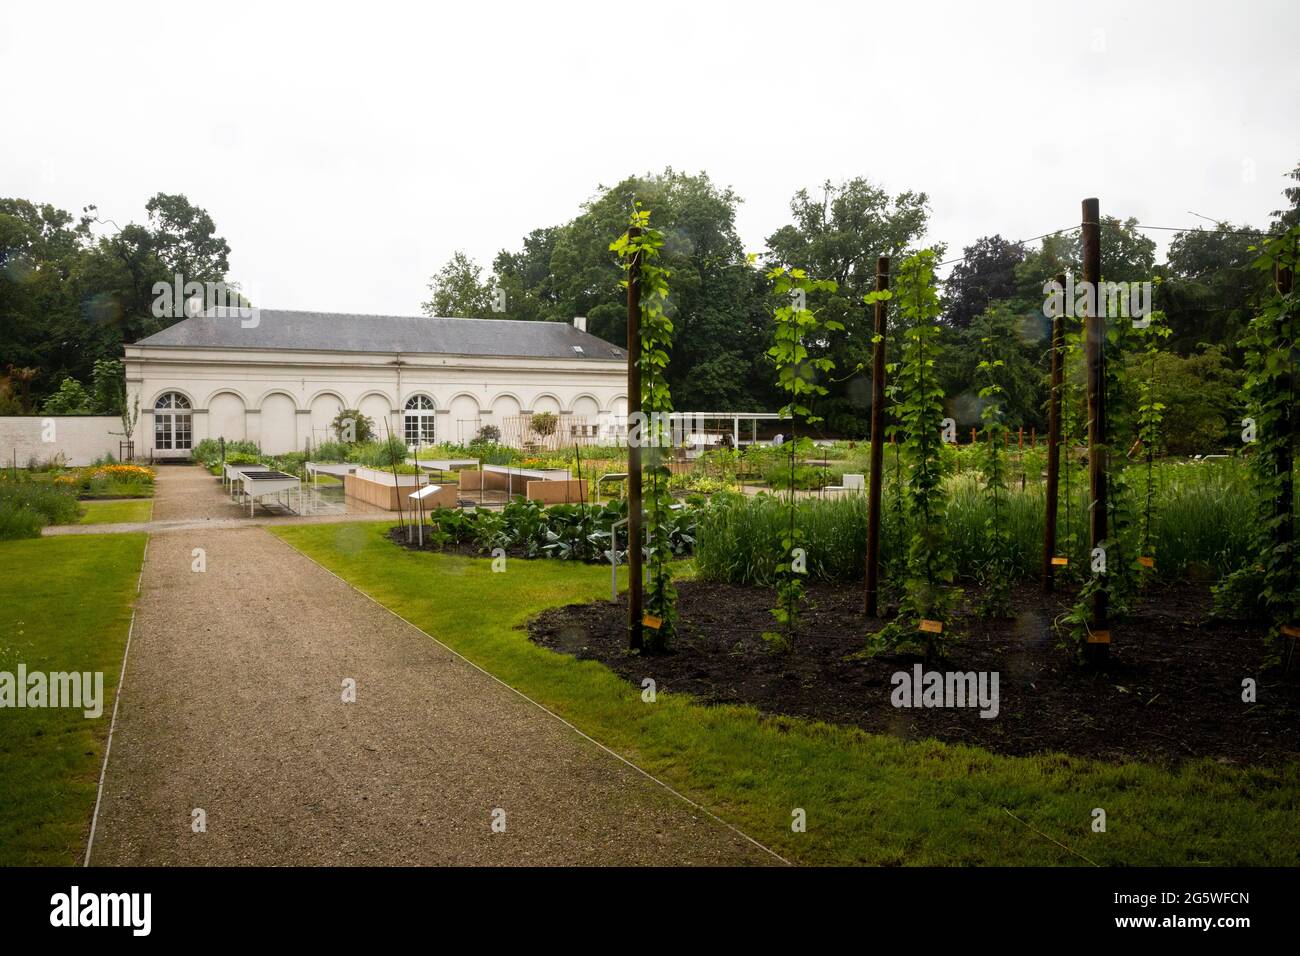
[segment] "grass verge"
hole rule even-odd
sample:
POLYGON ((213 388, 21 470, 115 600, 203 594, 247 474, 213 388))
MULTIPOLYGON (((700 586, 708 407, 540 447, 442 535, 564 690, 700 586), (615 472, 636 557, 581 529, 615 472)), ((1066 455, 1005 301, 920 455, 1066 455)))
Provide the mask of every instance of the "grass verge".
POLYGON ((145 544, 146 534, 58 537, 0 543, 0 671, 15 675, 20 662, 29 672, 86 671, 103 673, 102 715, 87 719, 81 709, 0 707, 0 865, 74 865, 80 861, 85 845, 145 544))
POLYGON ((267 529, 422 629, 793 861, 814 864, 953 865, 1295 865, 1300 859, 1300 826, 1297 822, 1300 767, 1239 769, 1203 760, 1172 769, 1131 763, 1119 765, 1055 754, 1021 759, 933 741, 912 742, 799 719, 765 717, 751 708, 702 705, 682 695, 660 694, 655 704, 644 703, 638 690, 596 662, 582 662, 533 646, 519 625, 544 608, 609 596, 609 569, 560 562, 511 560, 505 573, 492 573, 490 560, 405 552, 382 538, 388 524, 321 525, 267 529), (791 832, 795 809, 806 811, 807 832, 791 832), (1106 832, 1092 832, 1095 807, 1106 810, 1106 832))
POLYGON ((98 501, 82 501, 82 511, 78 524, 96 524, 138 522, 146 522, 151 519, 153 507, 153 499, 132 499, 128 500, 98 501))

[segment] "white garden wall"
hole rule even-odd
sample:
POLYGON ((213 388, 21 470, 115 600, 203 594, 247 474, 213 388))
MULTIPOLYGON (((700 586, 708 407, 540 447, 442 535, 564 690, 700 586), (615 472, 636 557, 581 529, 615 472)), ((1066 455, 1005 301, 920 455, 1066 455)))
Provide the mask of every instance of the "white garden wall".
MULTIPOLYGON (((16 460, 18 468, 26 467, 32 458, 43 464, 61 453, 69 465, 87 465, 107 455, 118 456, 122 436, 110 433, 122 431, 122 420, 115 416, 0 416, 0 457, 7 468, 16 460)), ((137 452, 141 452, 141 437, 137 428, 136 440, 137 452)))

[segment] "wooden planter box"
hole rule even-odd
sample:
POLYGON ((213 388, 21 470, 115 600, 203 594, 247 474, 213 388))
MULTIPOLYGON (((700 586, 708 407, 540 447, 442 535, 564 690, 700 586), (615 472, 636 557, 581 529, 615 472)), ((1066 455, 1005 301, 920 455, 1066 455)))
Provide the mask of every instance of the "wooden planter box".
MULTIPOLYGON (((399 474, 395 483, 393 474, 369 468, 358 468, 355 473, 344 476, 344 490, 346 495, 387 511, 409 511, 414 503, 410 501, 408 496, 427 483, 427 476, 399 474)), ((457 500, 457 486, 445 484, 440 491, 424 500, 424 508, 455 507, 457 500)))

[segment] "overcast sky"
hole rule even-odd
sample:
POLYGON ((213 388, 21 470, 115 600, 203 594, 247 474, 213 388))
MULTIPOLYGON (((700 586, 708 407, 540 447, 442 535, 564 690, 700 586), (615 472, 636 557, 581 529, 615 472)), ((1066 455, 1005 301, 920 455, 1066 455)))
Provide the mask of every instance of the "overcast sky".
POLYGON ((863 174, 893 191, 926 190, 933 208, 931 236, 956 251, 983 234, 1024 238, 1078 223, 1082 197, 1099 196, 1103 213, 1163 226, 1196 223, 1190 212, 1263 226, 1300 154, 1300 4, 1294 0, 1219 2, 758 3, 574 3, 349 4, 42 2, 0 7, 0 57, 5 89, 0 117, 0 194, 53 203, 75 213, 91 202, 116 222, 145 221, 144 202, 157 191, 182 193, 209 211, 232 248, 231 273, 262 307, 415 315, 434 270, 459 248, 485 264, 532 229, 567 221, 596 189, 636 171, 703 170, 744 197, 738 228, 750 251, 787 220, 790 195, 799 187, 863 174))

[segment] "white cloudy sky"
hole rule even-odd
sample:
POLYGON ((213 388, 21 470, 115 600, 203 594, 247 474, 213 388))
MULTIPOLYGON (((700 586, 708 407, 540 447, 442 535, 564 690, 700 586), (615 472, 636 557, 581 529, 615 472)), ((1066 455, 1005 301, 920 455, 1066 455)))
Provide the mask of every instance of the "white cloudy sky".
POLYGON ((738 227, 750 250, 786 220, 793 190, 863 174, 894 190, 925 190, 933 202, 932 237, 956 249, 983 234, 1028 237, 1078 222, 1080 198, 1096 194, 1104 212, 1159 225, 1195 223, 1189 212, 1263 225, 1300 153, 1300 5, 1293 0, 1131 2, 721 3, 576 3, 348 4, 43 2, 0 7, 0 58, 5 90, 0 118, 0 194, 53 203, 75 212, 91 202, 116 222, 144 221, 143 203, 156 191, 181 192, 210 211, 232 248, 232 273, 263 307, 390 313, 417 313, 430 274, 458 247, 484 262, 533 228, 565 221, 596 188, 639 170, 703 170, 744 197, 738 227))

